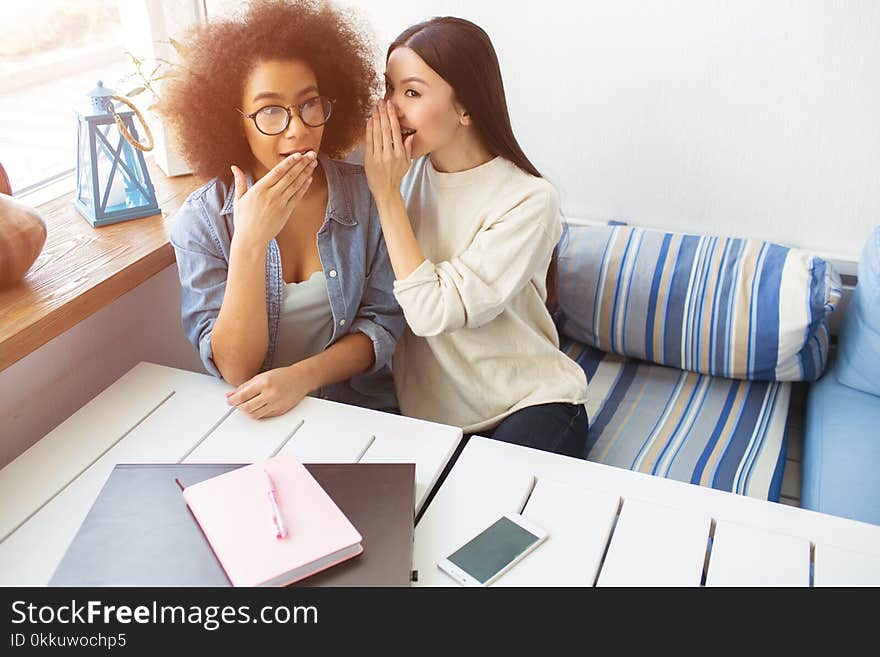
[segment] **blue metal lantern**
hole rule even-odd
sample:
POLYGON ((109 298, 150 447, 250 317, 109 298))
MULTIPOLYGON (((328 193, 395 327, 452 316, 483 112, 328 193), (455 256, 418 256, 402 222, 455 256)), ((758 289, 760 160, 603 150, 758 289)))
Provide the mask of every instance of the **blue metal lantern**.
POLYGON ((90 113, 84 114, 77 110, 78 124, 77 185, 76 208, 95 227, 157 214, 159 209, 154 188, 142 153, 152 149, 152 135, 141 114, 127 99, 117 96, 98 80, 97 87, 88 94, 91 99, 90 113), (133 119, 136 114, 145 130, 148 145, 139 142, 133 119), (130 109, 117 109, 114 100, 127 105, 130 109))

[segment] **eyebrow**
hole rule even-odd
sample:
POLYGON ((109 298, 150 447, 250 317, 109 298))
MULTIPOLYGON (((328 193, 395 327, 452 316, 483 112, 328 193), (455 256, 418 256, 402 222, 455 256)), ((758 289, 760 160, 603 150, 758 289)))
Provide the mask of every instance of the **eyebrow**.
MULTIPOLYGON (((429 86, 427 82, 420 78, 415 76, 410 76, 401 80, 400 83, 401 85, 406 84, 409 82, 418 82, 427 86, 429 86)), ((385 77, 386 81, 390 83, 391 81, 387 74, 383 77, 385 77)))
MULTIPOLYGON (((262 99, 270 99, 283 100, 283 96, 275 92, 260 92, 252 99, 252 103, 262 99)), ((300 90, 295 97, 299 98, 309 93, 318 92, 318 88, 313 85, 300 90)))

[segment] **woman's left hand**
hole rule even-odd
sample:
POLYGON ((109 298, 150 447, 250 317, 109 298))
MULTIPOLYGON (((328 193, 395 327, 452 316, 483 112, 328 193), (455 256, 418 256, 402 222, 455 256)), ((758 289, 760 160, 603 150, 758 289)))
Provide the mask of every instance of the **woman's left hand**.
POLYGON ((258 374, 232 391, 226 393, 228 403, 237 407, 254 419, 272 417, 284 414, 298 404, 313 388, 306 379, 302 369, 295 364, 288 367, 277 368, 258 374))
POLYGON ((409 168, 412 157, 412 135, 403 141, 395 107, 391 101, 382 100, 374 108, 366 126, 364 163, 368 184, 373 195, 378 200, 399 192, 401 181, 409 168))

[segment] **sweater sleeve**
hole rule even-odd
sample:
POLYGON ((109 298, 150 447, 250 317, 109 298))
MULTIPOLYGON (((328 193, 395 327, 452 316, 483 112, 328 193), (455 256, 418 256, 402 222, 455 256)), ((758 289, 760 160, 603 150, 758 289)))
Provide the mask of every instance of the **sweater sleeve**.
POLYGON ((561 233, 558 198, 555 189, 547 184, 532 192, 505 214, 482 228, 463 252, 447 261, 436 263, 426 260, 406 278, 394 282, 394 293, 414 334, 421 336, 432 336, 462 328, 475 328, 486 324, 498 316, 512 297, 519 293, 534 275, 546 269, 554 247, 561 233))

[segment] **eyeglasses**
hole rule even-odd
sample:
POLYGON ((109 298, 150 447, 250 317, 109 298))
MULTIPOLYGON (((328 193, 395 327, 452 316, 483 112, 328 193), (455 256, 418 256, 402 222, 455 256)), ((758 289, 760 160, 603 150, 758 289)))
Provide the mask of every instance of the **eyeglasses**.
POLYGON ((285 106, 273 105, 263 107, 249 115, 240 110, 236 110, 244 117, 253 120, 258 131, 269 136, 279 135, 287 129, 292 118, 293 109, 307 127, 319 127, 327 122, 331 115, 333 105, 337 100, 324 96, 315 96, 298 105, 285 106))

